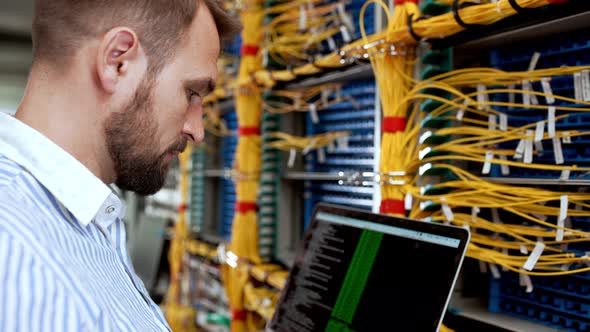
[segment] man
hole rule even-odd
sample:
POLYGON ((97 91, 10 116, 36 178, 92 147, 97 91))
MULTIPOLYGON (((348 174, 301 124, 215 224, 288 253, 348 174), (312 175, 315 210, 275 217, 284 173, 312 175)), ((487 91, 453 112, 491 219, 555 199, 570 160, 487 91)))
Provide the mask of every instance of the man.
POLYGON ((215 86, 220 38, 236 31, 237 25, 224 11, 219 0, 37 0, 33 28, 34 61, 25 95, 15 117, 0 116, 0 331, 165 331, 169 328, 158 306, 153 303, 143 285, 134 272, 126 250, 122 202, 112 194, 107 184, 116 183, 120 188, 146 195, 153 194, 161 188, 172 158, 185 149, 187 141, 200 142, 203 138, 201 101, 215 86))

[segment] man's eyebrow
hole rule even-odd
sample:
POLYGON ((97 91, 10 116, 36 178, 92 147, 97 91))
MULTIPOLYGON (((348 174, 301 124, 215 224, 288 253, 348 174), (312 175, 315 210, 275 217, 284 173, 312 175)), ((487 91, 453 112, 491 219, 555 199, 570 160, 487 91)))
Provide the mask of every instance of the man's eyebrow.
POLYGON ((206 78, 202 78, 184 81, 184 85, 185 87, 194 91, 198 93, 203 97, 211 93, 215 90, 216 82, 212 78, 208 77, 206 78))

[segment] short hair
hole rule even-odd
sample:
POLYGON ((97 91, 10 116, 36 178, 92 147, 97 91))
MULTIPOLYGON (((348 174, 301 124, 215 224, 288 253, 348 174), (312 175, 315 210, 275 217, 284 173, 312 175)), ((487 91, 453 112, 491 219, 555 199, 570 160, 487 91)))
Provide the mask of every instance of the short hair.
POLYGON ((206 4, 213 17, 221 40, 227 39, 240 30, 240 23, 226 11, 221 0, 36 0, 32 32, 33 50, 33 61, 47 62, 58 68, 63 68, 86 39, 99 36, 118 26, 128 26, 136 31, 148 57, 150 72, 158 73, 174 55, 179 45, 196 15, 199 5, 206 4))

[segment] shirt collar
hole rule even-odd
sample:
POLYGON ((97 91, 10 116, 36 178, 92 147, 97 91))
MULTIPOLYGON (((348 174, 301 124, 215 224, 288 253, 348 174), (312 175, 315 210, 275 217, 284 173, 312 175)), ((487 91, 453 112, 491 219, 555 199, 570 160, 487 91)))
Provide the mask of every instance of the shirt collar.
POLYGON ((101 213, 113 216, 113 221, 124 209, 120 201, 112 192, 109 187, 93 174, 81 163, 71 155, 40 133, 12 116, 0 113, 0 153, 18 164, 29 172, 70 211, 82 226, 86 227, 95 217, 101 213), (108 199, 114 200, 114 196, 119 203, 116 207, 113 202, 107 203, 108 199), (109 213, 110 208, 115 206, 116 210, 109 213))

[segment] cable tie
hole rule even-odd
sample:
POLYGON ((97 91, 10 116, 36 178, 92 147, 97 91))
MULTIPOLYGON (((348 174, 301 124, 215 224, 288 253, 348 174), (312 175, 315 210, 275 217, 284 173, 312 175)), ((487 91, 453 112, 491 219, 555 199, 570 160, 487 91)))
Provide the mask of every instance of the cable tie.
MULTIPOLYGON (((423 37, 417 34, 414 29, 413 26, 414 21, 413 20, 414 14, 412 14, 408 16, 407 23, 407 28, 409 33, 416 42, 419 42, 423 40, 423 37)), ((417 22, 424 18, 419 18, 414 22, 417 22)))
POLYGON ((454 18, 458 25, 459 25, 465 29, 478 28, 482 27, 482 25, 478 24, 469 24, 463 21, 464 20, 460 17, 459 10, 461 9, 459 4, 459 0, 455 0, 453 1, 452 10, 454 18))
POLYGON ((511 6, 517 13, 522 14, 526 14, 526 13, 531 11, 531 9, 522 7, 518 4, 516 0, 508 0, 508 1, 511 6))

